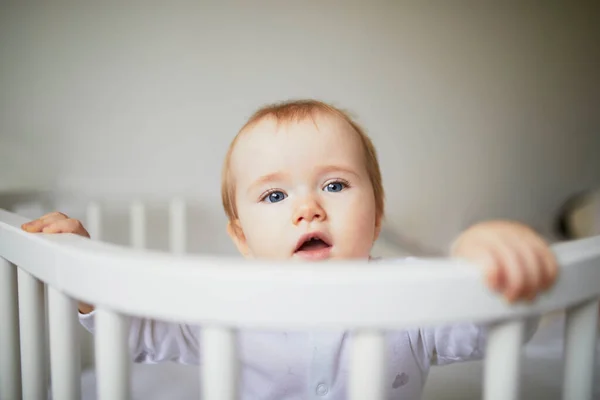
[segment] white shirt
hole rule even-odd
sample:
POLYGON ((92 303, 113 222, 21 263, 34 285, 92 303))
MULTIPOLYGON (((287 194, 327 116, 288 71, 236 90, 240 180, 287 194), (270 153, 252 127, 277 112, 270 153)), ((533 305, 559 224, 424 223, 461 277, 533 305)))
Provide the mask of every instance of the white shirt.
MULTIPOLYGON (((349 344, 351 337, 348 331, 303 332, 263 331, 239 331, 238 336, 238 346, 241 371, 240 398, 244 400, 298 400, 313 399, 341 400, 347 398, 349 344)), ((486 327, 468 323, 436 327, 388 332, 387 339, 388 367, 385 380, 388 399, 420 399, 431 365, 442 365, 454 362, 480 359, 484 357, 486 338, 486 327)), ((140 363, 154 363, 170 361, 201 366, 200 327, 189 325, 132 317, 129 341, 133 359, 140 363)), ((79 314, 80 321, 85 328, 94 333, 94 311, 86 315, 79 314)), ((532 336, 537 326, 538 318, 528 321, 526 341, 532 336)))

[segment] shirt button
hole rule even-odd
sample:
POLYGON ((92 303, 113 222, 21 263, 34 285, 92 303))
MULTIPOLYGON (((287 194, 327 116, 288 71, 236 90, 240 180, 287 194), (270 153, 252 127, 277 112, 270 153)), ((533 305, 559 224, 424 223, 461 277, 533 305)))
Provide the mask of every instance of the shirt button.
POLYGON ((327 385, 321 383, 317 386, 316 391, 317 395, 321 396, 325 396, 328 392, 328 388, 327 385))

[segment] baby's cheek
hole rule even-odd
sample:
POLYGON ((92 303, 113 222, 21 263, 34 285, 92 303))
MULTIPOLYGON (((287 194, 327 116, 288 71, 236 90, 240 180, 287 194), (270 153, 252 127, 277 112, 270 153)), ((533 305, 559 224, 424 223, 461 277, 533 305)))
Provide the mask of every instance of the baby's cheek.
POLYGON ((261 215, 254 215, 246 221, 247 230, 245 228, 247 242, 254 257, 261 258, 271 258, 278 257, 278 253, 280 253, 290 245, 283 241, 286 236, 282 230, 281 217, 276 215, 276 210, 267 210, 271 212, 265 212, 261 215))
POLYGON ((254 225, 249 237, 247 237, 249 246, 253 254, 257 257, 263 257, 267 256, 276 249, 277 244, 276 240, 268 226, 257 224, 259 225, 254 225))
POLYGON ((364 210, 360 207, 356 207, 354 213, 354 218, 348 218, 347 225, 345 229, 346 233, 346 242, 352 246, 353 256, 362 257, 368 256, 369 253, 373 244, 375 232, 375 220, 374 211, 367 209, 364 210))

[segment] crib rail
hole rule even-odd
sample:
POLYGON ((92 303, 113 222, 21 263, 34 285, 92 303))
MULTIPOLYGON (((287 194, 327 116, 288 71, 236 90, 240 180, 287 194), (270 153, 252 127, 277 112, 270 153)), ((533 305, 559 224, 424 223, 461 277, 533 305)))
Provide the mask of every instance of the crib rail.
MULTIPOLYGON (((524 328, 524 318, 555 310, 567 309, 564 388, 564 400, 591 399, 600 284, 600 236, 553 246, 562 269, 559 280, 553 289, 530 305, 509 305, 485 288, 478 270, 464 262, 450 259, 399 265, 392 262, 365 265, 359 262, 331 262, 327 266, 305 263, 283 266, 276 262, 242 261, 236 258, 185 255, 182 240, 185 236, 185 207, 180 201, 171 208, 171 254, 144 250, 144 206, 139 202, 132 206, 131 221, 133 250, 72 235, 27 234, 19 227, 26 219, 0 209, 0 322, 0 399, 37 398, 46 390, 46 375, 41 360, 45 354, 43 335, 44 297, 39 294, 44 287, 48 289, 51 386, 55 399, 78 399, 80 394, 76 334, 76 299, 97 305, 96 350, 99 399, 128 399, 130 361, 127 356, 128 316, 138 315, 203 325, 204 366, 201 377, 204 400, 236 399, 237 356, 235 342, 237 329, 348 329, 354 332, 351 361, 350 394, 352 399, 383 399, 383 386, 379 384, 384 368, 383 331, 463 321, 494 322, 488 344, 483 385, 485 399, 517 399, 519 386, 519 356, 524 328), (398 304, 420 305, 398 311, 398 304)), ((97 204, 89 208, 90 228, 101 235, 101 213, 97 204)))

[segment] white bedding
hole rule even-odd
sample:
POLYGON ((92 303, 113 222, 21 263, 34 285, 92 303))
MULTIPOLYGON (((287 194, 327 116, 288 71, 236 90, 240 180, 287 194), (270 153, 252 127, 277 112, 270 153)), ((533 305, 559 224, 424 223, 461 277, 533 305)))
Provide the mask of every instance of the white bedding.
MULTIPOLYGON (((557 315, 543 320, 539 330, 525 348, 522 369, 522 399, 532 399, 557 400, 561 398, 562 378, 562 355, 564 315, 557 315)), ((132 371, 132 400, 193 399, 199 398, 199 380, 197 368, 169 363, 154 365, 135 364, 132 371)), ((470 362, 442 367, 433 368, 426 387, 423 400, 477 400, 481 399, 482 362, 470 362)), ((82 376, 83 400, 96 400, 96 384, 94 370, 86 370, 82 376)), ((600 339, 596 348, 597 352, 595 375, 596 385, 594 399, 600 400, 600 339)))

